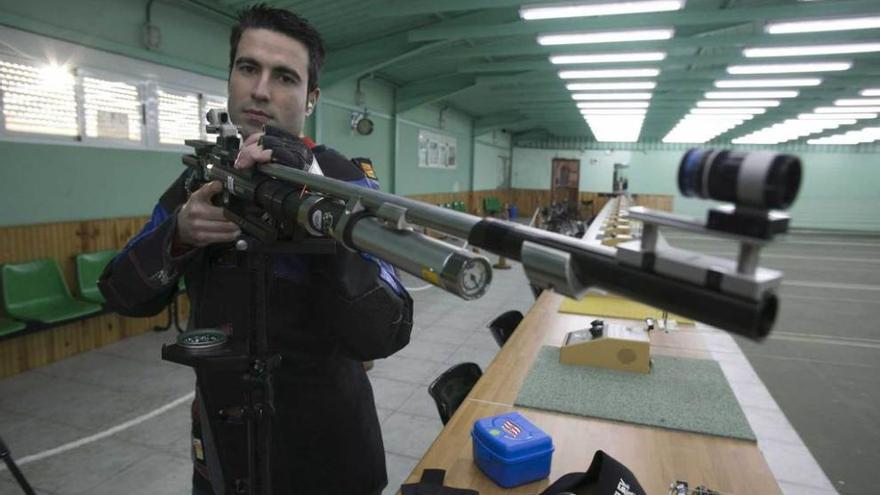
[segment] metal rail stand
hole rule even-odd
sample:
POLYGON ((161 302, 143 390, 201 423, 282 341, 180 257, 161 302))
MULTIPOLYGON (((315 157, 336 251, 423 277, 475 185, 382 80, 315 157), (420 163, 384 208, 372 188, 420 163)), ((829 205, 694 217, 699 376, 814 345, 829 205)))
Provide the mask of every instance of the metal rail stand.
POLYGON ((178 299, 180 296, 180 292, 177 292, 168 307, 167 314, 167 323, 163 326, 154 326, 153 330, 157 332, 166 331, 173 326, 179 334, 184 331, 179 324, 178 309, 178 299))
POLYGON ((1 437, 0 438, 0 457, 5 463, 7 467, 26 495, 35 495, 35 492, 17 466, 12 457, 9 449, 1 437))

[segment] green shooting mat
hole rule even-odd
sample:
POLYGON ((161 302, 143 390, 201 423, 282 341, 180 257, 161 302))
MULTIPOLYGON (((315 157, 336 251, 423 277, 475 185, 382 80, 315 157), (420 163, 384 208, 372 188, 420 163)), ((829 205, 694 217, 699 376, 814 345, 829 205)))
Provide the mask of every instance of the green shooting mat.
POLYGON ((559 363, 559 347, 542 346, 515 401, 514 405, 578 415, 749 440, 756 439, 718 363, 710 360, 663 356, 652 356, 652 370, 650 374, 633 373, 592 367, 566 365, 559 363))

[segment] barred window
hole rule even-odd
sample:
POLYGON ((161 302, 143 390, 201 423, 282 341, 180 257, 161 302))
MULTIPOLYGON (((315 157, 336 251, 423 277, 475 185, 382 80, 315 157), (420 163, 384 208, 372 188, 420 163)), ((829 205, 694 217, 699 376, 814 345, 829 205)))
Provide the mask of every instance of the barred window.
POLYGON ((86 136, 92 138, 104 138, 128 140, 138 142, 142 140, 143 126, 142 108, 138 86, 120 81, 114 81, 87 76, 82 79, 86 136))
POLYGON ((5 131, 74 137, 79 135, 76 99, 75 95, 76 79, 68 68, 51 65, 41 68, 29 64, 0 59, 0 93, 2 93, 2 108, 5 131))
POLYGON ((179 145, 183 146, 186 139, 201 139, 203 132, 201 123, 204 118, 201 114, 201 108, 199 94, 187 92, 158 88, 157 92, 158 100, 158 119, 159 141, 162 144, 179 145))

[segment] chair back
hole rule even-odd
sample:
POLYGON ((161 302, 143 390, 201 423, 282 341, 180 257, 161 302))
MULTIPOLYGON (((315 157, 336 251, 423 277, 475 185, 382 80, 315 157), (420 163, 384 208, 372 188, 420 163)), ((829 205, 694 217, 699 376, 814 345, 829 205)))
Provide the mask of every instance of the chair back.
POLYGON ((15 316, 23 312, 27 313, 51 306, 55 304, 73 298, 63 278, 60 268, 54 259, 48 258, 28 262, 5 264, 2 268, 2 278, 4 306, 9 316, 15 316))
POLYGON ((442 373, 428 386, 428 392, 434 400, 443 425, 447 424, 459 406, 482 375, 482 369, 475 363, 466 362, 455 365, 442 373))
POLYGON ((524 317, 520 311, 512 310, 502 314, 489 323, 488 327, 499 347, 503 346, 512 334, 524 317))
POLYGON ((98 279, 106 266, 117 254, 117 250, 100 251, 80 254, 75 257, 75 262, 77 274, 77 281, 79 293, 83 299, 103 305, 106 301, 98 288, 97 283, 98 279))

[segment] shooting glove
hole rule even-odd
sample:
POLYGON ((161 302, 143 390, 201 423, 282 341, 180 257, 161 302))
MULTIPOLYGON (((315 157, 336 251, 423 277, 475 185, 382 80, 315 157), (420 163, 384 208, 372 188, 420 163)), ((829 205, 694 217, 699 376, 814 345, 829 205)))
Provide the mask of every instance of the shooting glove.
POLYGON ((272 161, 276 163, 301 170, 308 170, 312 163, 314 158, 312 153, 308 146, 299 138, 288 132, 279 128, 271 126, 265 126, 265 133, 260 139, 259 143, 265 149, 272 150, 272 161))

